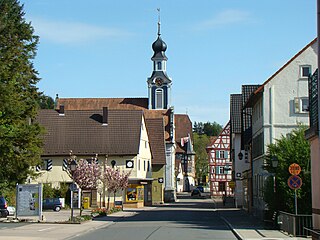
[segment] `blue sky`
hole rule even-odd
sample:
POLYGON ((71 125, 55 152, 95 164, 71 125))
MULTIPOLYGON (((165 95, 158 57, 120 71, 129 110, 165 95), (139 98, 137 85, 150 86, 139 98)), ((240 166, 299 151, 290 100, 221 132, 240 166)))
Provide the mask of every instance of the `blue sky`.
POLYGON ((316 0, 200 0, 196 1, 184 0, 93 0, 89 1, 79 0, 20 0, 24 5, 25 17, 34 26, 36 34, 40 36, 40 42, 34 64, 42 79, 38 85, 39 89, 54 98, 56 93, 61 97, 147 97, 147 78, 151 75, 152 69, 151 57, 153 53, 151 46, 157 36, 157 23, 158 17, 157 8, 161 8, 161 28, 162 38, 167 44, 167 73, 173 79, 172 94, 172 102, 176 113, 188 113, 192 121, 215 122, 225 125, 229 118, 229 104, 230 94, 240 93, 242 84, 261 84, 301 49, 316 37, 316 0))

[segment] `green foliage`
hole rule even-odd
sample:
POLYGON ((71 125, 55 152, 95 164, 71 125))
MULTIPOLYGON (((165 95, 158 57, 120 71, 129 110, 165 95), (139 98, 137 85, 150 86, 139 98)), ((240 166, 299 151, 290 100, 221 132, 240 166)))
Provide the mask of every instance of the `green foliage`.
POLYGON ((61 183, 59 188, 53 188, 51 184, 52 183, 44 183, 43 186, 43 198, 63 198, 67 199, 69 195, 68 192, 69 189, 67 184, 65 183, 61 183))
POLYGON ((200 135, 204 134, 208 136, 218 136, 222 130, 222 126, 215 122, 211 123, 210 122, 204 123, 200 122, 196 122, 194 123, 193 132, 198 134, 200 135))
POLYGON ((198 182, 205 182, 206 177, 208 174, 208 156, 206 150, 207 145, 211 142, 208 136, 204 134, 199 135, 198 133, 193 133, 194 146, 194 150, 196 154, 195 159, 196 177, 198 180, 198 182))
POLYGON ((7 185, 0 184, 0 190, 1 188, 0 196, 4 196, 7 201, 8 205, 13 206, 17 205, 16 204, 16 188, 11 186, 12 187, 8 188, 7 185))
POLYGON ((276 184, 274 189, 274 177, 269 177, 265 186, 264 199, 268 205, 271 211, 278 210, 294 213, 294 191, 288 187, 287 180, 291 175, 288 170, 290 164, 295 163, 299 164, 302 170, 299 175, 303 182, 302 187, 297 190, 298 202, 298 213, 310 214, 312 209, 311 202, 311 184, 310 161, 310 147, 309 143, 304 136, 305 126, 300 126, 299 128, 294 130, 289 134, 286 137, 282 136, 281 139, 277 140, 275 144, 271 144, 268 146, 267 159, 267 165, 266 170, 271 173, 275 173, 276 184), (272 157, 276 156, 279 162, 277 168, 272 168, 272 157))
POLYGON ((32 60, 36 54, 36 49, 38 42, 38 37, 32 34, 35 32, 30 23, 27 23, 24 18, 23 6, 16 0, 0 0, 0 93, 0 165, 5 167, 0 168, 0 175, 1 187, 8 188, 14 187, 16 183, 23 183, 30 174, 32 176, 33 172, 30 167, 38 164, 40 160, 42 142, 39 136, 43 129, 37 124, 31 124, 36 116, 38 108, 37 100, 39 96, 36 85, 39 80, 37 73, 33 66, 32 60))
POLYGON ((45 94, 41 93, 39 95, 38 104, 41 109, 54 109, 54 101, 52 97, 44 95, 45 94))

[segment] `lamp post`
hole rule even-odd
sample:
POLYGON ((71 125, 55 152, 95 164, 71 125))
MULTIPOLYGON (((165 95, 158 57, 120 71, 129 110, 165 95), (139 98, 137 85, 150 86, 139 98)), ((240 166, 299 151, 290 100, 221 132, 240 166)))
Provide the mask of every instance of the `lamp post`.
POLYGON ((70 159, 69 165, 69 169, 72 179, 72 185, 70 189, 71 191, 71 220, 73 223, 73 207, 74 209, 73 203, 74 199, 73 201, 73 193, 75 189, 74 189, 75 187, 74 176, 73 176, 76 169, 77 165, 75 158, 71 156, 71 155, 72 151, 70 154, 71 158, 70 159))
POLYGON ((274 203, 275 213, 278 209, 278 204, 276 190, 276 169, 278 166, 279 161, 277 156, 272 156, 271 159, 271 164, 274 169, 273 179, 274 187, 273 185, 274 195, 274 203))
MULTIPOLYGON (((275 170, 278 166, 278 162, 279 163, 277 156, 272 156, 271 161, 272 166, 275 170)), ((276 193, 276 174, 275 172, 273 176, 274 188, 274 193, 276 193)))

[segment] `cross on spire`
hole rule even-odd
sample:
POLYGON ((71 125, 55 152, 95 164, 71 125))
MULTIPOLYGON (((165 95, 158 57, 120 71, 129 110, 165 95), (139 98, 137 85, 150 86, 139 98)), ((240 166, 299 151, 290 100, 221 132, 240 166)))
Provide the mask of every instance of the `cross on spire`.
POLYGON ((157 8, 158 14, 158 36, 162 35, 161 34, 160 31, 160 24, 161 26, 160 17, 160 8, 157 8))

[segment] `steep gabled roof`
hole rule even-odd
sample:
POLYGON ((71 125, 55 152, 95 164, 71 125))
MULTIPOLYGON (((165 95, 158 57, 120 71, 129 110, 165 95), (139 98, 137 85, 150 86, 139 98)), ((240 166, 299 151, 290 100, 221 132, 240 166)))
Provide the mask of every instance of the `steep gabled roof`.
POLYGON ((152 153, 152 164, 159 164, 164 165, 166 162, 165 150, 164 131, 164 122, 163 118, 155 118, 151 119, 146 119, 146 123, 148 135, 149 140, 152 153))
POLYGON ((44 136, 44 151, 43 155, 67 155, 71 149, 75 154, 80 155, 109 154, 107 155, 138 155, 139 149, 143 111, 123 110, 108 110, 108 126, 102 126, 102 109, 100 110, 66 110, 62 117, 56 110, 40 110, 36 120, 47 130, 44 136))
POLYGON ((276 76, 292 62, 299 56, 308 48, 314 44, 317 40, 317 38, 316 38, 313 40, 302 49, 296 54, 287 62, 277 71, 269 78, 257 89, 255 90, 254 94, 258 94, 256 93, 263 91, 265 85, 269 82, 276 76))
POLYGON ((230 97, 230 125, 231 123, 230 129, 232 133, 241 133, 241 122, 242 104, 242 94, 231 94, 230 97))
POLYGON ((182 147, 181 144, 181 138, 184 138, 189 136, 189 134, 192 140, 192 123, 188 115, 184 114, 176 114, 174 115, 175 127, 175 131, 176 149, 176 153, 184 153, 185 151, 185 147, 182 147))

